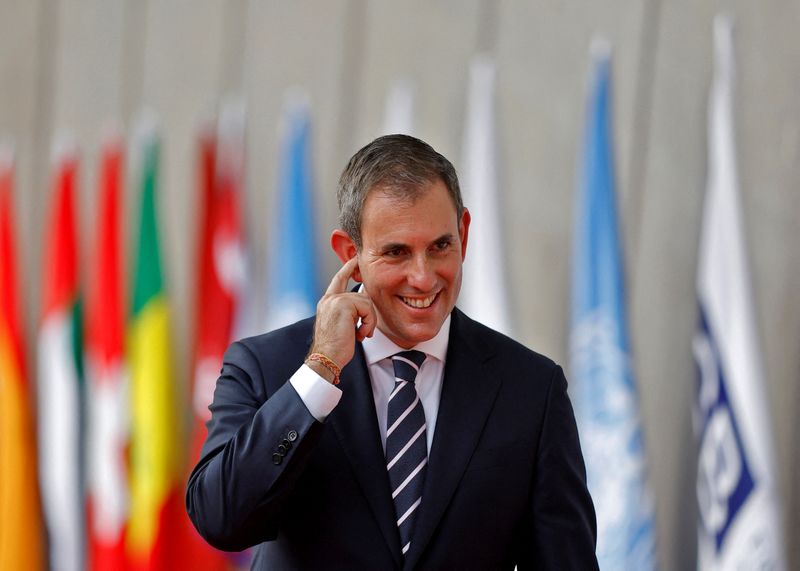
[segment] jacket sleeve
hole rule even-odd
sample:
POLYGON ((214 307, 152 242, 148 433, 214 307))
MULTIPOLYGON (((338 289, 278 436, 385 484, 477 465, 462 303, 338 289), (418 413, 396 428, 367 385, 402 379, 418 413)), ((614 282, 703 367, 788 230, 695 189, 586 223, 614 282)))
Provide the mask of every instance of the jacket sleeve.
POLYGON ((186 493, 187 511, 194 525, 202 537, 212 545, 222 550, 241 550, 275 537, 279 527, 281 512, 286 499, 307 463, 321 432, 322 425, 313 418, 291 384, 286 382, 270 396, 266 394, 264 376, 257 358, 245 344, 237 341, 227 350, 210 409, 212 416, 208 426, 208 436, 202 450, 200 459, 190 476, 186 493))
POLYGON ((567 383, 561 367, 556 367, 550 385, 537 454, 534 476, 531 511, 529 515, 532 540, 524 542, 526 546, 518 569, 598 570, 596 555, 596 517, 592 501, 586 483, 586 473, 573 411, 567 392, 567 383))

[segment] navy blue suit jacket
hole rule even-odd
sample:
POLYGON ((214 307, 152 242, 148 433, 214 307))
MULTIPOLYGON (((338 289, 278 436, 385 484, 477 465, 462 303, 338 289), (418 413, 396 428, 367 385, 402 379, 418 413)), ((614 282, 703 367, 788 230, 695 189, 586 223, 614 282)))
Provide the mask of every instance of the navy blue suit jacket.
POLYGON ((270 333, 236 342, 227 351, 215 392, 209 431, 200 459, 189 480, 186 498, 188 513, 201 535, 211 544, 224 550, 239 550, 258 544, 253 566, 260 569, 509 569, 597 569, 595 512, 585 483, 585 470, 565 378, 559 365, 474 321, 454 309, 439 410, 421 504, 411 548, 403 560, 367 368, 360 344, 341 376, 342 400, 324 423, 314 420, 288 380, 301 365, 309 349, 313 331, 313 318, 270 333))

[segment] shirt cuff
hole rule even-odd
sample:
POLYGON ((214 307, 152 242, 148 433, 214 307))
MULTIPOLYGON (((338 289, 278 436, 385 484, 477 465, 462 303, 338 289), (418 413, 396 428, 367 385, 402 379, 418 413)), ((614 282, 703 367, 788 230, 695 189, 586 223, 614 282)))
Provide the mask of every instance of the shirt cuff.
POLYGON ((342 391, 338 388, 324 379, 304 363, 290 378, 290 382, 313 417, 320 422, 324 422, 327 417, 337 405, 342 395, 342 391))

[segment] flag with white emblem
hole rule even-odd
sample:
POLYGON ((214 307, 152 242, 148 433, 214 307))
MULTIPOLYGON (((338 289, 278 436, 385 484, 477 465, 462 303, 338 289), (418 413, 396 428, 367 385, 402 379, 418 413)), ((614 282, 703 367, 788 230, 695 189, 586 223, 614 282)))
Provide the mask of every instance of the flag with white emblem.
POLYGON ((126 566, 124 539, 128 510, 128 484, 126 455, 129 444, 129 430, 127 365, 124 358, 124 296, 121 239, 122 170, 123 162, 121 138, 113 134, 103 145, 95 249, 87 305, 86 348, 86 372, 88 387, 87 409, 88 413, 87 432, 88 543, 89 567, 94 570, 114 570, 126 566))
POLYGON ((699 442, 697 493, 699 510, 698 535, 698 570, 754 569, 785 570, 785 565, 769 421, 763 388, 764 377, 758 346, 739 203, 732 118, 733 51, 731 21, 718 16, 714 26, 715 74, 709 101, 709 169, 701 235, 697 283, 700 317, 693 348, 699 371, 699 381, 694 413, 694 425, 699 442))
POLYGON ((593 44, 594 74, 593 91, 590 96, 584 146, 583 169, 576 205, 573 248, 572 317, 570 344, 571 388, 582 447, 586 461, 588 486, 595 504, 598 528, 597 555, 601 570, 647 570, 656 568, 653 503, 647 484, 644 444, 639 418, 637 393, 630 360, 626 319, 621 245, 618 235, 610 125, 610 48, 605 42, 593 44))
MULTIPOLYGON (((192 390, 193 425, 188 466, 192 467, 199 461, 202 447, 207 435, 206 424, 211 417, 209 406, 212 401, 225 350, 234 338, 237 320, 247 288, 248 267, 240 205, 240 200, 244 190, 245 144, 245 110, 243 102, 237 98, 230 98, 223 103, 215 133, 208 125, 204 130, 199 141, 199 165, 198 182, 201 228, 199 247, 197 283, 194 374, 192 390)), ((201 538, 188 519, 184 518, 187 535, 187 545, 182 559, 195 571, 212 571, 230 568, 223 553, 214 549, 201 538)))

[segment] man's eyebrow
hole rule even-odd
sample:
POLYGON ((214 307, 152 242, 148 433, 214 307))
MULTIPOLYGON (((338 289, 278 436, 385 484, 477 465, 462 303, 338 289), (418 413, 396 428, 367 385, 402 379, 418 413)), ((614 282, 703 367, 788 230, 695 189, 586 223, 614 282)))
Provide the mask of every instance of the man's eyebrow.
POLYGON ((435 239, 434 239, 432 243, 437 243, 443 241, 450 241, 454 240, 454 236, 453 234, 448 232, 435 239))
POLYGON ((378 250, 385 251, 399 249, 403 249, 408 247, 406 244, 397 242, 388 242, 390 243, 381 244, 378 250))
MULTIPOLYGON (((408 248, 408 244, 397 242, 390 242, 380 245, 379 250, 383 251, 387 251, 397 249, 403 249, 408 248)), ((454 236, 452 233, 448 232, 434 239, 429 243, 434 244, 444 241, 454 241, 454 236)))

